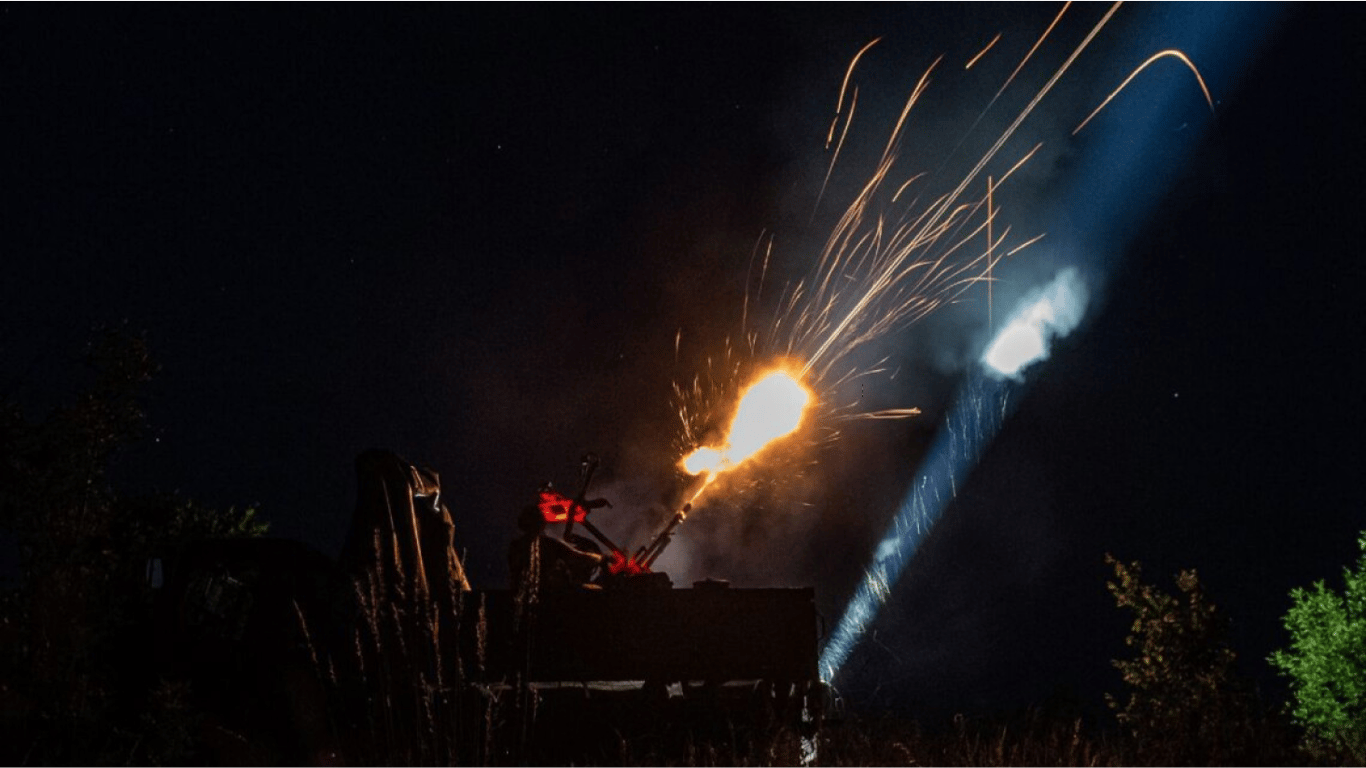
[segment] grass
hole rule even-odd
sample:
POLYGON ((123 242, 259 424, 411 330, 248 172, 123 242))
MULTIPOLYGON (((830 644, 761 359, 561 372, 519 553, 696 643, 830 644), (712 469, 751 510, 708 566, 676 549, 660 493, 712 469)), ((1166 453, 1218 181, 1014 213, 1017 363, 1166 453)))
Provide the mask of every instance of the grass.
MULTIPOLYGON (((669 696, 658 690, 596 691, 583 687, 542 688, 528 684, 524 671, 496 681, 485 678, 489 633, 481 595, 457 590, 455 600, 440 605, 430 598, 422 571, 376 537, 370 567, 353 580, 353 613, 343 635, 327 647, 316 647, 302 612, 298 617, 316 678, 323 686, 328 722, 310 746, 310 762, 387 765, 621 765, 712 766, 831 765, 1095 766, 1194 764, 1268 765, 1346 763, 1345 759, 1312 758, 1296 748, 1297 736, 1281 717, 1246 714, 1223 730, 1237 737, 1207 744, 1174 732, 1143 740, 1123 731, 1111 717, 1101 724, 1039 708, 995 718, 956 717, 936 724, 886 717, 844 717, 824 722, 813 740, 802 741, 801 718, 767 687, 687 688, 669 696), (465 622, 473 622, 473 645, 454 642, 465 622)), ((540 595, 534 584, 522 584, 515 597, 516 622, 523 633, 535 624, 540 595)))

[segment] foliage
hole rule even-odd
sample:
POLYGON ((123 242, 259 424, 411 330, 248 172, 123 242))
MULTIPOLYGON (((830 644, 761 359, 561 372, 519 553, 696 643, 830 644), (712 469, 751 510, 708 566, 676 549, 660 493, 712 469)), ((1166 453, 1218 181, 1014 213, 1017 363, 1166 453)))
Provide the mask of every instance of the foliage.
POLYGON ((183 680, 169 681, 161 680, 150 690, 149 700, 146 710, 139 719, 146 738, 142 743, 142 760, 151 765, 171 765, 184 764, 195 755, 196 747, 195 741, 196 731, 201 725, 202 717, 190 704, 190 684, 183 680))
POLYGON ((174 496, 122 499, 109 481, 109 469, 120 450, 143 434, 145 421, 138 397, 155 370, 145 343, 118 331, 101 334, 86 353, 89 382, 70 404, 55 409, 42 420, 30 421, 16 402, 0 402, 0 534, 18 550, 19 580, 4 586, 0 617, 0 690, 7 733, 6 747, 32 763, 182 760, 184 737, 148 732, 151 724, 169 722, 167 713, 183 711, 184 695, 171 696, 175 682, 156 683, 147 652, 152 597, 146 587, 146 560, 161 549, 194 538, 222 535, 258 535, 265 530, 252 509, 221 514, 174 496))
POLYGON ((257 517, 257 507, 247 507, 240 510, 231 506, 225 511, 204 506, 193 500, 173 494, 155 494, 150 496, 136 497, 119 503, 118 518, 125 527, 126 538, 142 543, 154 550, 160 548, 198 539, 213 538, 257 537, 265 535, 269 529, 269 523, 257 517))
POLYGON ((1113 661, 1130 693, 1123 705, 1111 694, 1105 699, 1132 738, 1137 760, 1172 764, 1247 761, 1246 749, 1253 740, 1252 701, 1247 688, 1234 672, 1236 655, 1227 642, 1227 620, 1206 597, 1195 570, 1178 572, 1175 582, 1183 597, 1177 598, 1141 580, 1141 565, 1135 561, 1126 565, 1107 554, 1106 561, 1113 567, 1116 581, 1106 583, 1117 604, 1134 615, 1125 644, 1134 650, 1134 658, 1113 661))
POLYGON ((1292 714, 1296 721, 1305 728, 1309 750, 1320 757, 1332 757, 1340 749, 1353 764, 1366 763, 1366 531, 1358 540, 1363 553, 1355 569, 1344 568, 1345 591, 1339 593, 1320 580, 1310 589, 1296 588, 1289 593, 1294 603, 1282 621, 1291 635, 1291 647, 1274 652, 1268 661, 1289 679, 1294 699, 1292 714))

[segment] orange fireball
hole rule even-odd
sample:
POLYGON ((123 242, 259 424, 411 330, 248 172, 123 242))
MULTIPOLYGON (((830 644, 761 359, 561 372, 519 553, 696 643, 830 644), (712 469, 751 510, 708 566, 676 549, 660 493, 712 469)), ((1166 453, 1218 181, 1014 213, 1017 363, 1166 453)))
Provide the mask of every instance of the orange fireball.
POLYGON ((681 461, 686 472, 696 475, 705 472, 715 474, 734 468, 772 442, 797 430, 811 398, 810 392, 788 373, 778 370, 767 374, 750 386, 743 395, 723 447, 699 447, 681 461))

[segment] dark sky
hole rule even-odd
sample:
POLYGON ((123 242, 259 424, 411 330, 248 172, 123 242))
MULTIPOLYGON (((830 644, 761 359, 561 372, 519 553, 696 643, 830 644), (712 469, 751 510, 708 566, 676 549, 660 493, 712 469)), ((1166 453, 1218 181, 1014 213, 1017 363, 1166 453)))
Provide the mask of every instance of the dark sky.
MULTIPOLYGON (((162 371, 147 393, 152 433, 118 468, 127 487, 179 491, 212 504, 258 504, 276 532, 336 554, 354 502, 353 458, 366 447, 385 447, 439 471, 475 583, 501 587, 514 512, 546 478, 571 487, 580 453, 597 451, 617 531, 647 530, 680 493, 671 383, 689 380, 737 334, 754 242, 775 235, 767 298, 807 271, 840 201, 871 171, 869 156, 919 75, 939 53, 947 59, 908 130, 903 164, 948 180, 1025 102, 1104 10, 1076 9, 987 119, 970 131, 992 94, 1057 11, 1053 6, 579 8, 554 14, 528 7, 286 8, 264 7, 0 8, 0 128, 3 132, 0 311, 1 392, 41 412, 76 386, 79 351, 101 324, 145 334, 162 371), (861 113, 820 215, 811 215, 829 155, 821 148, 847 62, 863 43, 885 36, 860 65, 861 113), (960 66, 1000 31, 1003 39, 971 74, 960 66)), ((1096 281, 1096 301, 1083 327, 1030 376, 1022 403, 906 574, 873 640, 851 658, 847 689, 867 701, 954 707, 1011 706, 1070 689, 1087 698, 1115 682, 1105 661, 1122 651, 1123 617, 1107 602, 1103 553, 1142 560, 1155 578, 1195 566, 1234 621, 1235 647, 1262 681, 1290 588, 1339 573, 1366 522, 1362 487, 1361 134, 1362 66, 1358 12, 1310 5, 1275 14, 1234 6, 1219 34, 1201 37, 1179 10, 1125 7, 1022 130, 1016 157, 1036 139, 1046 146, 999 202, 1012 226, 1047 238, 1012 260, 993 296, 1000 306, 1078 258, 1096 281), (1165 61, 1077 139, 1069 130, 1146 55, 1170 46, 1190 52, 1219 103, 1212 117, 1186 69, 1165 61)), ((813 585, 832 623, 935 431, 966 360, 983 341, 984 296, 974 290, 957 306, 873 346, 902 370, 864 383, 869 407, 921 406, 919 419, 849 423, 800 478, 779 477, 683 527, 673 555, 686 578, 706 574, 748 585, 813 585)))

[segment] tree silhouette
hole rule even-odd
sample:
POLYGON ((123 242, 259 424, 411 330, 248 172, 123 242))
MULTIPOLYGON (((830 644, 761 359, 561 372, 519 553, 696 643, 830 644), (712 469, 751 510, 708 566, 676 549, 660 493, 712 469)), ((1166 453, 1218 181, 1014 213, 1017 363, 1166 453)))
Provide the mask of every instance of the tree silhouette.
POLYGON ((121 498, 109 482, 109 468, 118 451, 142 435, 145 421, 138 397, 156 370, 143 340, 112 330, 99 335, 86 352, 91 383, 69 403, 38 421, 29 421, 18 403, 0 400, 0 531, 17 547, 19 579, 0 593, 0 710, 4 715, 4 747, 17 763, 143 762, 184 761, 183 738, 163 739, 162 727, 184 699, 174 683, 155 681, 147 648, 152 595, 147 581, 147 560, 161 548, 176 542, 210 535, 257 535, 265 531, 254 510, 215 512, 173 495, 121 498))

